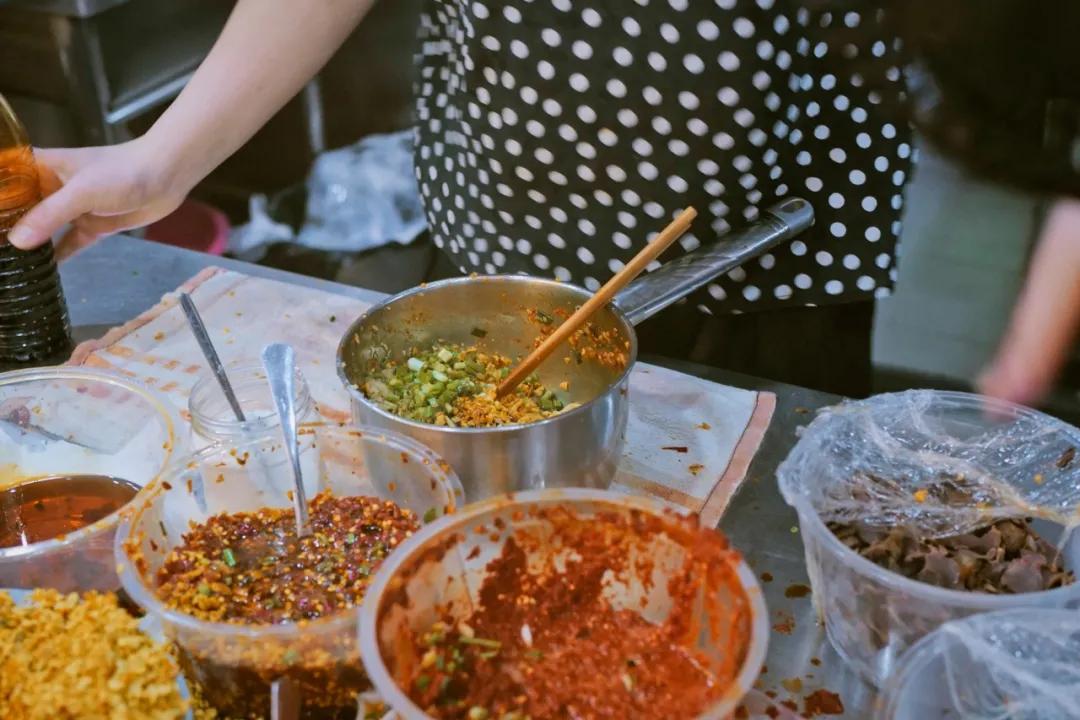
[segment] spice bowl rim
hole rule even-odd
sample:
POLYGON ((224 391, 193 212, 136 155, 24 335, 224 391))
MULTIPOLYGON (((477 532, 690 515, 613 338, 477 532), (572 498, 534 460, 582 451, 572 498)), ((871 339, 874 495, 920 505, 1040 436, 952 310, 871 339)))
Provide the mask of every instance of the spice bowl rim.
MULTIPOLYGON (((217 377, 212 371, 206 370, 198 376, 189 393, 187 409, 191 419, 190 425, 193 432, 213 442, 241 439, 259 439, 280 430, 280 422, 272 407, 265 415, 240 421, 234 417, 224 420, 210 418, 193 407, 196 403, 219 396, 226 402, 217 377)), ((241 358, 225 364, 225 370, 233 373, 229 381, 235 389, 261 382, 266 388, 268 399, 270 394, 261 361, 253 358, 241 358), (262 376, 236 378, 235 372, 250 371, 262 372, 262 376)), ((296 411, 298 418, 316 407, 306 378, 298 367, 294 371, 296 411)))
MULTIPOLYGON (((381 602, 405 561, 436 539, 450 535, 463 525, 486 515, 543 506, 589 504, 617 511, 637 510, 661 517, 672 512, 685 518, 694 515, 693 511, 653 498, 628 495, 611 491, 579 488, 534 490, 507 494, 468 505, 461 511, 425 526, 399 546, 379 569, 359 609, 359 645, 365 668, 376 690, 391 709, 388 717, 405 718, 401 713, 403 708, 416 717, 428 717, 398 685, 383 660, 378 637, 378 626, 381 602)), ((723 695, 701 718, 726 718, 736 710, 759 676, 768 652, 770 633, 768 610, 762 588, 740 552, 736 572, 750 608, 750 634, 747 652, 739 672, 723 695)))
MULTIPOLYGON (((201 620, 189 614, 167 607, 156 595, 153 588, 135 567, 135 563, 125 547, 136 522, 160 493, 166 491, 162 486, 165 477, 171 477, 188 469, 191 464, 220 453, 226 448, 242 451, 281 442, 273 437, 263 436, 236 443, 219 442, 204 447, 183 457, 163 471, 140 507, 124 518, 116 533, 114 549, 121 586, 134 602, 147 613, 158 617, 162 622, 189 632, 196 632, 223 637, 253 639, 284 639, 344 630, 357 622, 358 607, 313 620, 278 625, 249 625, 201 620)), ((446 514, 451 515, 464 501, 464 492, 457 474, 431 449, 419 442, 402 434, 374 427, 340 423, 315 422, 302 424, 298 428, 300 434, 318 429, 340 432, 379 443, 421 461, 429 468, 438 468, 442 475, 429 471, 434 481, 444 486, 455 505, 446 514)), ((397 547, 388 559, 396 553, 397 547)))
POLYGON ((358 402, 384 419, 399 423, 413 429, 456 435, 472 435, 513 433, 548 425, 577 416, 584 416, 628 379, 638 359, 638 339, 630 319, 616 303, 609 303, 606 309, 630 331, 627 339, 630 343, 626 366, 606 389, 572 409, 537 421, 489 427, 450 427, 421 422, 390 413, 368 398, 349 376, 345 360, 346 347, 359 336, 359 332, 371 316, 407 299, 452 286, 490 282, 504 282, 526 285, 538 285, 579 293, 583 302, 594 294, 579 285, 539 277, 509 274, 483 276, 451 278, 421 285, 401 292, 366 310, 349 325, 337 347, 335 361, 338 378, 351 399, 358 402))
POLYGON ((114 373, 92 368, 61 367, 18 370, 0 374, 0 388, 20 383, 39 381, 63 381, 80 380, 111 385, 139 396, 157 411, 167 424, 170 439, 163 448, 166 458, 155 474, 124 506, 102 519, 74 532, 66 534, 62 540, 55 538, 28 545, 0 549, 0 563, 11 560, 25 560, 36 555, 48 554, 82 544, 90 538, 117 530, 136 503, 148 497, 147 492, 172 465, 170 461, 179 450, 180 436, 177 431, 180 426, 180 416, 172 404, 158 392, 144 385, 132 382, 114 373))

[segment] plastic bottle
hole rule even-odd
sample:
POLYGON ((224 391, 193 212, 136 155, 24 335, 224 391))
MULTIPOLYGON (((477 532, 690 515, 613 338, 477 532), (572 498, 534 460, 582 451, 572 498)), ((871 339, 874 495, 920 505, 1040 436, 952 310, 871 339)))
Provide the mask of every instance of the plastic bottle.
POLYGON ((26 132, 6 100, 0 95, 0 365, 35 365, 64 361, 72 348, 70 322, 51 243, 29 251, 17 250, 7 242, 7 233, 24 214, 41 199, 41 191, 38 171, 26 132))

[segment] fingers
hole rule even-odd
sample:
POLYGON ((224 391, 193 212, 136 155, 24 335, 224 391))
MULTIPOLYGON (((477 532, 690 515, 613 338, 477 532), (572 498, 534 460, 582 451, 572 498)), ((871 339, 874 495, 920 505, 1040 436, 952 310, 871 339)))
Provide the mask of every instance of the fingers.
POLYGON ((92 209, 94 198, 94 191, 76 182, 72 182, 60 187, 30 210, 8 234, 8 239, 11 244, 20 249, 31 249, 50 241, 52 237, 64 227, 92 209))
POLYGON ((1045 397, 1072 350, 1080 319, 1080 203, 1069 201, 1056 204, 1045 227, 1005 338, 991 366, 979 381, 980 391, 987 395, 1022 404, 1033 404, 1045 397))

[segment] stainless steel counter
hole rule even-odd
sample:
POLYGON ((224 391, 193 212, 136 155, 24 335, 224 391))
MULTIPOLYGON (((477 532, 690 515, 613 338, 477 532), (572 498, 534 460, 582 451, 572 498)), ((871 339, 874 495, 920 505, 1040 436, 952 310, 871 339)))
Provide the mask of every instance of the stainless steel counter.
MULTIPOLYGON (((761 578, 773 578, 762 582, 774 627, 761 689, 777 692, 777 700, 793 699, 801 710, 803 697, 819 687, 839 694, 847 712, 841 718, 867 718, 871 715, 874 692, 844 667, 825 639, 810 597, 787 597, 809 584, 796 515, 782 500, 775 482, 775 470, 796 441, 796 428, 807 423, 815 410, 836 401, 836 397, 796 387, 688 364, 646 358, 647 360, 723 384, 776 393, 778 401, 776 415, 745 482, 720 525, 761 578)), ((160 298, 209 265, 216 265, 255 275, 337 292, 371 302, 383 297, 376 293, 229 260, 225 260, 124 237, 110 237, 61 266, 77 341, 93 338, 151 308, 160 298)))

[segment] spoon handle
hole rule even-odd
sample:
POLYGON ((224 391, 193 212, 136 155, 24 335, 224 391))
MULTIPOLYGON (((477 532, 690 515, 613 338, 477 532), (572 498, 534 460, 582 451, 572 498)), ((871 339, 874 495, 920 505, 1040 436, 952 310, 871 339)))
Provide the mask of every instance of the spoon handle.
POLYGON ((245 417, 239 402, 228 379, 223 365, 214 347, 199 313, 190 296, 186 293, 180 293, 179 300, 188 322, 200 348, 219 384, 238 421, 245 422, 245 417))
POLYGON ((299 459, 298 434, 295 406, 295 352, 290 346, 283 344, 273 344, 266 347, 262 354, 262 359, 283 432, 285 445, 293 470, 293 500, 296 518, 298 536, 310 535, 308 508, 299 459))

